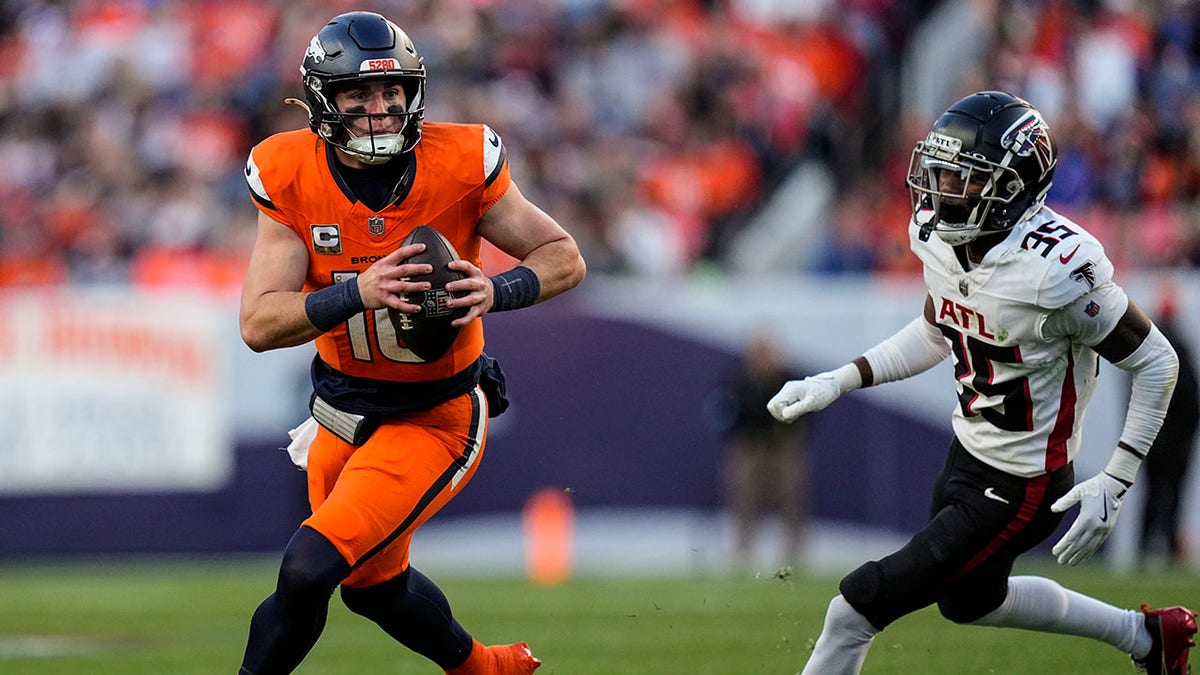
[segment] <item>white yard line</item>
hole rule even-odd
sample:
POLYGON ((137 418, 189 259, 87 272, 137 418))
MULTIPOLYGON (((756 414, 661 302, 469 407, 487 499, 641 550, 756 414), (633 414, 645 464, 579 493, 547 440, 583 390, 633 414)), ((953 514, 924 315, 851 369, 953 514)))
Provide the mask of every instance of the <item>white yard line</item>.
POLYGON ((98 639, 69 636, 41 635, 0 635, 0 660, 46 657, 100 652, 112 647, 98 639))

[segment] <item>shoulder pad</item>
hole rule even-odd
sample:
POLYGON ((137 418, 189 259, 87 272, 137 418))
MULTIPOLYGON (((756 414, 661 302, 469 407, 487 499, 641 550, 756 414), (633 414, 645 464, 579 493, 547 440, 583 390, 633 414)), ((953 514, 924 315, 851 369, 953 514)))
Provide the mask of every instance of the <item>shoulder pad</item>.
POLYGON ((484 124, 483 145, 483 152, 485 184, 490 185, 499 175, 506 161, 506 152, 502 140, 498 134, 488 126, 484 124))
POLYGON ((1112 280, 1114 269, 1099 241, 1083 230, 1079 230, 1079 236, 1066 239, 1053 249, 1044 259, 1046 267, 1037 295, 1037 304, 1045 308, 1056 309, 1064 306, 1097 287, 1112 280))
POLYGON ((272 202, 262 179, 260 170, 254 158, 254 149, 252 149, 247 159, 244 172, 246 181, 254 199, 265 206, 272 209, 276 208, 272 202))

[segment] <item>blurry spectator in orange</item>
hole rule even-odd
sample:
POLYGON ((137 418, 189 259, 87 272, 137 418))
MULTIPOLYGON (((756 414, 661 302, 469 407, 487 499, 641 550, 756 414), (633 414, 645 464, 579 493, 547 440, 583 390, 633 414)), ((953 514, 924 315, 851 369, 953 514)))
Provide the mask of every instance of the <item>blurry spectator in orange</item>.
POLYGON ((680 242, 686 260, 694 261, 703 251, 716 223, 756 203, 760 188, 760 168, 752 147, 736 135, 734 121, 730 115, 732 109, 713 83, 700 80, 683 88, 665 100, 656 115, 658 122, 653 129, 658 145, 658 155, 648 159, 641 171, 641 188, 648 201, 669 218, 676 239, 680 242))
POLYGON ((732 509, 735 529, 735 555, 738 566, 743 568, 752 563, 763 516, 773 510, 779 515, 783 534, 782 563, 796 563, 802 548, 807 523, 806 492, 807 474, 803 448, 804 425, 789 425, 776 421, 767 410, 765 404, 784 383, 799 376, 788 368, 773 337, 765 332, 751 338, 745 348, 741 361, 718 388, 714 401, 725 436, 727 452, 725 478, 728 502, 732 509))
POLYGON ((1188 552, 1180 529, 1180 514, 1186 475, 1195 448, 1200 417, 1200 403, 1194 357, 1184 336, 1180 334, 1177 322, 1176 291, 1169 287, 1164 289, 1155 323, 1175 348, 1179 361, 1179 369, 1177 383, 1163 423, 1143 465, 1146 486, 1139 551, 1143 565, 1156 566, 1187 563, 1188 552))
POLYGON ((66 282, 69 276, 65 262, 58 257, 33 253, 26 253, 6 249, 0 256, 0 287, 27 287, 50 286, 66 282))

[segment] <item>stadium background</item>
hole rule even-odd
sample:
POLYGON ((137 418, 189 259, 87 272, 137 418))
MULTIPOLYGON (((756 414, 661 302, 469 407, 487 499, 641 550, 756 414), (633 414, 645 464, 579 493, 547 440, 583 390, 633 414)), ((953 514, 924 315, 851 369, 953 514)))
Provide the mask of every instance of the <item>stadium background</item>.
MULTIPOLYGON (((304 413, 310 352, 304 348, 254 356, 236 336, 237 286, 253 234, 254 215, 240 173, 249 146, 271 132, 304 124, 302 112, 281 102, 297 91, 297 65, 310 36, 334 13, 353 8, 379 9, 411 32, 429 68, 429 119, 488 122, 505 138, 517 183, 579 238, 591 275, 577 292, 519 314, 488 317, 489 351, 507 366, 515 406, 494 425, 483 472, 422 536, 428 555, 468 570, 478 560, 494 570, 521 566, 519 509, 543 486, 565 490, 579 510, 577 564, 581 570, 706 571, 723 566, 729 540, 720 506, 720 444, 705 399, 749 335, 774 330, 797 368, 812 372, 843 362, 904 324, 920 306, 922 288, 903 240, 907 201, 901 180, 911 144, 939 111, 960 94, 994 85, 1022 93, 1046 113, 1060 141, 1061 163, 1051 203, 1099 234, 1132 296, 1154 313, 1170 292, 1192 343, 1200 333, 1195 266, 1200 259, 1196 204, 1200 181, 1196 3, 1004 2, 577 0, 442 2, 8 1, 0 6, 0 417, 10 442, 0 449, 0 557, 12 558, 121 553, 220 553, 278 551, 304 512, 303 479, 279 449, 304 413)), ((834 564, 889 545, 922 521, 928 489, 949 439, 946 418, 954 401, 942 371, 847 398, 813 420, 811 435, 813 533, 810 564, 834 564)), ((1083 474, 1103 463, 1120 427, 1124 381, 1110 368, 1088 420, 1083 474)), ((1132 499, 1109 547, 1113 566, 1129 563, 1139 504, 1132 499)), ((1200 529, 1195 470, 1186 519, 1193 538, 1200 529)))

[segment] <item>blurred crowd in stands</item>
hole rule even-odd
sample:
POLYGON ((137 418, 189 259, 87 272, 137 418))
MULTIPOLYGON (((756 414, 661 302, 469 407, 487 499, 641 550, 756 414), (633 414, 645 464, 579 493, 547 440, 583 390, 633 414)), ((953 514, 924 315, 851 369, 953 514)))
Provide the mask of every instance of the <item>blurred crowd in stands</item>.
POLYGON ((271 133, 307 125, 303 110, 282 101, 301 94, 298 67, 310 39, 333 14, 354 9, 379 10, 410 33, 429 70, 427 120, 488 123, 504 137, 517 184, 577 236, 593 273, 676 276, 720 270, 730 240, 751 226, 772 193, 797 166, 815 163, 833 175, 834 193, 812 240, 814 270, 829 273, 910 273, 917 268, 904 240, 909 202, 903 181, 912 144, 951 101, 974 90, 1005 87, 1041 108, 1057 135, 1061 159, 1050 203, 1099 234, 1118 267, 1200 266, 1200 2, 1113 0, 361 0, 5 0, 0 4, 0 286, 87 282, 236 289, 253 239, 255 216, 241 173, 249 147, 271 133))

